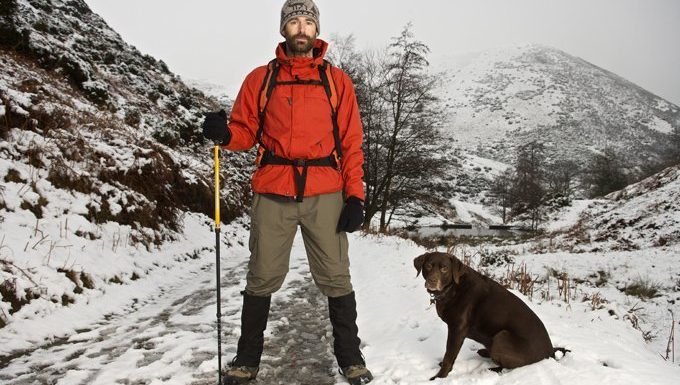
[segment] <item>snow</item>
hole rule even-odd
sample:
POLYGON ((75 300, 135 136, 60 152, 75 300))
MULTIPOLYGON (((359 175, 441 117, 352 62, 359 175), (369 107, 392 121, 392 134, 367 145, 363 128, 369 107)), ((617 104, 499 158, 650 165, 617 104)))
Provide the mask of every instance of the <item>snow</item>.
POLYGON ((554 232, 567 231, 567 235, 557 235, 556 242, 584 251, 598 249, 618 250, 641 249, 668 244, 676 244, 680 237, 680 166, 673 166, 601 199, 590 201, 577 201, 570 213, 565 214, 564 221, 557 220, 547 227, 554 232))
POLYGON ((489 207, 480 204, 470 203, 452 199, 451 203, 455 208, 458 221, 465 223, 489 223, 496 224, 502 222, 502 218, 498 215, 491 212, 489 207))
MULTIPOLYGON (((366 237, 353 239, 350 250, 353 257, 353 278, 358 291, 359 315, 359 330, 366 346, 363 351, 372 370, 378 374, 375 384, 425 384, 436 372, 445 348, 446 327, 438 318, 434 309, 428 305, 429 298, 423 287, 422 277, 416 279, 412 259, 423 251, 409 242, 366 237), (381 274, 375 274, 378 265, 381 274)), ((532 378, 532 384, 576 383, 583 384, 598 384, 605 378, 615 383, 639 383, 670 384, 680 373, 677 367, 662 362, 657 355, 646 346, 639 334, 627 324, 608 315, 606 310, 592 311, 585 303, 573 303, 568 307, 556 300, 540 304, 528 303, 546 325, 554 345, 568 348, 573 351, 559 361, 549 360, 498 375, 485 370, 495 365, 475 354, 480 345, 467 339, 448 379, 434 381, 448 384, 455 379, 456 383, 495 384, 517 384, 523 378, 532 378)), ((564 255, 557 259, 566 266, 586 271, 592 268, 592 256, 579 257, 580 266, 570 261, 571 256, 564 255)), ((541 256, 527 259, 533 265, 550 257, 541 256)), ((670 258, 656 262, 669 267, 674 263, 670 258)), ((614 264, 617 255, 608 260, 614 264)), ((635 262, 633 257, 626 262, 635 262)))
POLYGON ((649 127, 662 133, 669 134, 673 132, 674 131, 674 127, 668 122, 659 118, 658 116, 654 116, 653 115, 652 120, 649 124, 649 127))
MULTIPOLYGON (((680 315, 679 307, 662 305, 670 297, 644 303, 645 318, 656 321, 640 321, 644 330, 654 327, 662 334, 656 343, 645 343, 641 335, 624 316, 637 301, 626 296, 613 286, 598 288, 582 286, 574 291, 574 300, 568 304, 557 298, 555 286, 550 300, 535 294, 532 301, 516 292, 543 319, 554 345, 573 351, 559 360, 550 359, 525 367, 497 374, 486 370, 495 364, 476 355, 479 344, 467 339, 449 377, 429 383, 445 350, 446 328, 429 302, 421 277, 417 277, 411 260, 426 250, 412 242, 394 237, 352 234, 350 238, 351 271, 358 304, 358 324, 366 361, 376 377, 373 383, 406 385, 434 383, 515 384, 531 378, 536 385, 561 383, 598 384, 603 380, 619 384, 672 384, 680 375, 679 365, 665 362, 659 356, 669 327, 663 315, 670 308, 680 315), (589 302, 581 302, 580 297, 597 291, 610 301, 604 308, 592 310, 589 302)), ((155 252, 157 260, 171 260, 193 250, 203 250, 192 263, 169 264, 135 281, 128 280, 122 285, 107 285, 104 291, 88 290, 67 307, 57 306, 48 301, 36 302, 24 308, 7 327, 0 329, 0 355, 6 355, 26 348, 33 353, 16 359, 0 369, 0 379, 32 378, 31 365, 42 362, 63 370, 57 383, 70 384, 88 379, 90 384, 114 384, 122 379, 157 384, 192 384, 196 377, 211 378, 217 366, 215 333, 214 254, 210 248, 215 239, 203 215, 188 215, 185 222, 186 238, 166 245, 155 252), (51 341, 63 350, 33 349, 51 341), (188 371, 186 363, 195 361, 195 367, 188 371)), ((516 264, 525 263, 532 274, 544 275, 547 267, 567 272, 574 277, 586 277, 593 271, 606 270, 623 283, 641 274, 657 277, 662 270, 678 275, 675 259, 680 247, 631 252, 533 254, 515 245, 516 264)), ((238 291, 243 288, 247 258, 247 231, 239 226, 226 226, 222 245, 223 301, 223 363, 232 357, 239 328, 240 302, 238 291)), ((295 284, 309 276, 303 243, 298 233, 291 256, 291 270, 281 291, 274 295, 274 307, 293 296, 295 284)), ((150 257, 144 253, 134 258, 108 253, 109 257, 94 254, 82 257, 81 263, 109 261, 101 270, 115 270, 118 264, 134 265, 150 257)), ((265 337, 272 340, 276 326, 291 322, 288 318, 271 318, 265 337)), ((7 237, 5 244, 14 249, 20 248, 17 241, 7 237)), ((502 276, 507 267, 501 266, 494 272, 502 276)), ((282 357, 268 357, 266 344, 264 362, 282 357)), ((336 374, 335 383, 345 382, 336 374)))
POLYGON ((555 213, 551 214, 552 220, 548 222, 548 226, 546 226, 546 230, 552 232, 564 231, 574 226, 577 222, 582 212, 594 202, 594 200, 578 199, 572 201, 571 205, 564 208, 555 213))

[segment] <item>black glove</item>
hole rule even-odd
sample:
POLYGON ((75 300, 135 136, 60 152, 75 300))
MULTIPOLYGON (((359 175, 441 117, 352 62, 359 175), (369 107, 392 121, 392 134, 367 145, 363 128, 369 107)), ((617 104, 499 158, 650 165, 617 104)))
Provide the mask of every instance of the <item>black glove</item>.
POLYGON ((231 138, 231 134, 227 126, 227 116, 225 110, 221 110, 218 112, 210 112, 206 114, 205 119, 202 125, 203 135, 206 138, 215 141, 215 142, 223 145, 227 145, 231 138))
POLYGON ((350 196, 346 201, 341 213, 338 224, 337 229, 338 232, 352 232, 360 228, 364 219, 363 203, 360 199, 354 196, 350 196))

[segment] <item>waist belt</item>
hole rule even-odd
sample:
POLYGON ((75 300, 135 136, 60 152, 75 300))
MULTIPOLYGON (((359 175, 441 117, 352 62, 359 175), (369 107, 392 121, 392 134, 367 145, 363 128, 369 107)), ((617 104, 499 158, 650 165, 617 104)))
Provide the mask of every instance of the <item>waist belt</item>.
POLYGON ((308 167, 331 167, 337 169, 339 164, 335 151, 330 155, 326 157, 311 159, 289 159, 278 156, 260 146, 257 162, 258 168, 267 165, 285 165, 292 166, 294 172, 294 176, 296 188, 296 202, 303 202, 304 192, 306 184, 308 167), (298 170, 302 167, 302 171, 298 170))

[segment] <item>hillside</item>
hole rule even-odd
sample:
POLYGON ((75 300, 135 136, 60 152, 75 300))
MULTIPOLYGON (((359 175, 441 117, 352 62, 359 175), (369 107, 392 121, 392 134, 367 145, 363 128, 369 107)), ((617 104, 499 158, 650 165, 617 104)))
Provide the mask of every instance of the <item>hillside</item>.
POLYGON ((551 233, 554 240, 550 243, 557 249, 583 252, 588 251, 634 250, 680 244, 680 165, 676 165, 616 192, 609 194, 602 199, 594 200, 568 215, 564 212, 555 214, 574 218, 573 223, 551 233))
MULTIPOLYGON (((200 136, 200 123, 205 112, 221 107, 217 100, 189 87, 162 62, 143 54, 125 42, 80 0, 11 0, 1 2, 0 17, 0 276, 2 299, 0 326, 12 319, 15 312, 35 300, 69 304, 85 289, 104 290, 107 285, 139 279, 158 267, 182 262, 195 251, 177 247, 177 261, 162 260, 153 251, 185 238, 188 212, 212 216, 213 206, 211 145, 200 136), (85 258, 88 254, 115 261, 121 252, 136 261, 137 268, 113 263, 115 267, 85 258)), ((248 184, 251 162, 245 154, 225 154, 223 195, 223 220, 229 222, 242 215, 249 200, 248 184)))
POLYGON ((452 123, 446 132, 465 148, 474 149, 478 155, 507 162, 514 157, 516 146, 535 140, 545 143, 551 157, 573 159, 582 164, 594 150, 612 147, 629 162, 628 167, 633 169, 658 160, 659 155, 665 148, 668 134, 680 126, 680 108, 615 74, 557 49, 538 45, 527 45, 488 51, 468 56, 448 66, 451 78, 446 87, 446 97, 452 109, 452 123))

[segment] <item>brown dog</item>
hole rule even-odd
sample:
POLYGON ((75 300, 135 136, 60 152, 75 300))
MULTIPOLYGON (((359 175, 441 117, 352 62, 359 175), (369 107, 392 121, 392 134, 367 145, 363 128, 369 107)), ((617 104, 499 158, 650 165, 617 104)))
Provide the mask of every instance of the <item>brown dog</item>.
POLYGON ((494 281, 482 275, 465 265, 452 255, 439 252, 430 252, 415 258, 414 265, 419 275, 422 269, 426 289, 433 297, 439 317, 448 325, 448 334, 446 350, 439 372, 431 379, 446 377, 451 370, 465 338, 470 338, 482 344, 486 348, 478 351, 481 356, 490 358, 501 367, 492 369, 498 371, 503 368, 514 368, 537 362, 553 356, 556 350, 566 351, 560 348, 555 349, 543 324, 537 316, 524 302, 494 281))

